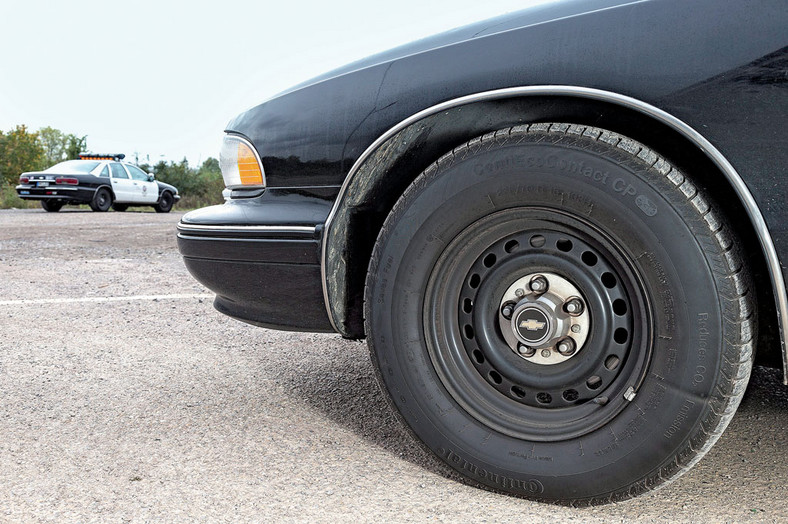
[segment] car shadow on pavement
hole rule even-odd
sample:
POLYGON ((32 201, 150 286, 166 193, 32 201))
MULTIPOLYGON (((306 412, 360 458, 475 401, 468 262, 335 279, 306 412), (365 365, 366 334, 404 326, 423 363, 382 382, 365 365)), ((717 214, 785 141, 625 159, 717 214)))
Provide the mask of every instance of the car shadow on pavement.
MULTIPOLYGON (((299 399, 328 418, 388 452, 446 478, 468 483, 433 455, 405 428, 379 388, 364 342, 337 341, 320 347, 326 350, 296 362, 282 363, 277 381, 299 399)), ((788 464, 782 458, 788 445, 788 387, 782 384, 780 370, 756 367, 739 411, 720 440, 703 461, 672 486, 657 492, 651 496, 673 498, 680 492, 683 496, 719 495, 721 503, 740 490, 742 498, 752 494, 752 489, 743 486, 732 472, 748 470, 750 482, 762 483, 765 490, 788 481, 788 464)))
POLYGON ((281 368, 277 381, 312 408, 336 423, 375 445, 402 459, 418 465, 444 477, 461 480, 460 476, 447 467, 425 447, 421 443, 402 422, 378 384, 365 342, 341 340, 333 341, 329 344, 322 345, 320 354, 313 353, 299 362, 279 363, 292 369, 281 368))

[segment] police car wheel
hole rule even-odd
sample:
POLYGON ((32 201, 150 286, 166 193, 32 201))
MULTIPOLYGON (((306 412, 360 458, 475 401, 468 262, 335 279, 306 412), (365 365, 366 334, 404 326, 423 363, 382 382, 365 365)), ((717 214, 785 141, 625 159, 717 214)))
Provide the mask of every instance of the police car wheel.
POLYGON ((112 195, 108 189, 102 187, 97 190, 92 200, 89 205, 92 210, 96 212, 107 212, 112 204, 112 195))
POLYGON ((653 151, 628 138, 596 128, 558 124, 540 124, 497 131, 455 149, 427 169, 408 187, 385 221, 374 248, 365 290, 365 320, 371 354, 381 383, 401 417, 430 450, 473 483, 524 497, 582 505, 622 500, 658 486, 680 475, 705 454, 728 424, 743 394, 751 369, 754 317, 747 272, 737 255, 733 235, 709 200, 686 177, 653 151))
POLYGON ((172 209, 174 202, 174 198, 170 192, 164 191, 161 196, 158 203, 154 207, 155 211, 161 213, 168 213, 172 209))
POLYGON ((48 212, 57 212, 63 207, 63 203, 59 201, 55 200, 41 200, 41 205, 44 210, 48 212))

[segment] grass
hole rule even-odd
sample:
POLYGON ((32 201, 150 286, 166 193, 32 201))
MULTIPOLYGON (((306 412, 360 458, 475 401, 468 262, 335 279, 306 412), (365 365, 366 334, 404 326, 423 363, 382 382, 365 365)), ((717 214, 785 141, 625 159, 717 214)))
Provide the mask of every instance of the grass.
POLYGON ((36 208, 40 207, 40 203, 37 201, 29 201, 21 199, 17 194, 14 185, 7 182, 2 182, 0 185, 0 209, 23 209, 36 208))

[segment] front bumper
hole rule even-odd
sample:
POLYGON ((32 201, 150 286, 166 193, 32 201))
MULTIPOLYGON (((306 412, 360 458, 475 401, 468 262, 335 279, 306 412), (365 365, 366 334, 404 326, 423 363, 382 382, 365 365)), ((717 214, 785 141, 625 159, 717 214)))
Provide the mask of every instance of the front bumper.
POLYGON ((269 196, 247 201, 232 200, 222 205, 200 209, 186 214, 178 225, 178 246, 188 270, 197 280, 217 294, 214 305, 220 312, 248 323, 264 327, 294 331, 333 331, 326 313, 322 291, 320 265, 320 237, 323 225, 314 219, 326 216, 331 203, 302 195, 278 195, 268 190, 269 196))

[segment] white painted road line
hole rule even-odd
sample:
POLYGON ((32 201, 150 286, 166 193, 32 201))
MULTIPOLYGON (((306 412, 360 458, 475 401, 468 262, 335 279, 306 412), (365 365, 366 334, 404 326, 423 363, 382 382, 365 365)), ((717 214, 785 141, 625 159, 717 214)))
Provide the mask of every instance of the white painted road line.
POLYGON ((92 297, 70 298, 36 299, 10 300, 0 300, 0 306, 31 305, 62 304, 83 303, 102 303, 109 302, 142 301, 177 300, 190 299, 213 298, 214 294, 172 294, 170 295, 144 295, 109 297, 92 297))

